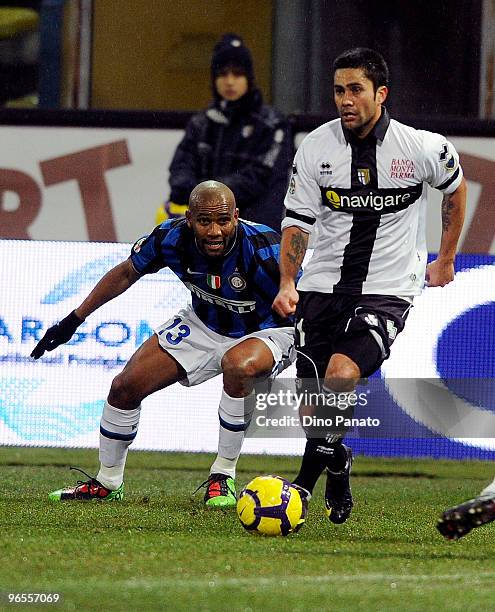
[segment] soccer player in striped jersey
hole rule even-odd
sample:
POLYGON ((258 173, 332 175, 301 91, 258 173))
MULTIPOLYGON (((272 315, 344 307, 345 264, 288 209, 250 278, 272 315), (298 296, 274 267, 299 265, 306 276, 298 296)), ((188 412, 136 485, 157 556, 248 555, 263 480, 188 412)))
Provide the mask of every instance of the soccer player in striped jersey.
POLYGON ((456 540, 468 534, 472 529, 491 522, 495 520, 495 478, 476 498, 469 500, 454 507, 448 509, 443 512, 437 523, 437 528, 442 535, 447 539, 452 540, 456 540))
MULTIPOLYGON (((359 379, 373 374, 389 355, 391 345, 403 328, 414 297, 420 293, 426 279, 430 286, 444 286, 454 279, 454 258, 463 222, 466 198, 466 186, 456 149, 443 136, 404 125, 390 118, 384 106, 388 92, 388 67, 380 54, 371 49, 358 48, 345 51, 334 61, 334 99, 340 118, 324 124, 306 136, 295 156, 292 176, 286 198, 280 262, 281 286, 273 307, 282 317, 296 313, 297 376, 300 382, 311 387, 318 381, 318 389, 331 398, 343 393, 352 393, 359 379), (441 244, 437 258, 427 266, 425 219, 427 184, 443 192, 441 244), (307 264, 296 291, 296 277, 306 251, 309 235, 317 235, 313 256, 307 264)), ((351 450, 342 443, 342 432, 307 432, 307 442, 300 472, 294 482, 310 494, 322 471, 326 469, 327 479, 325 496, 326 510, 331 522, 342 523, 349 517, 353 504, 349 478, 352 461, 351 450)))
POLYGON ((205 503, 209 506, 233 506, 236 502, 234 478, 245 430, 254 406, 254 382, 275 375, 291 363, 293 348, 293 320, 272 312, 271 305, 278 290, 280 236, 269 227, 239 220, 233 192, 224 184, 214 181, 204 181, 192 191, 185 219, 169 220, 156 227, 152 233, 136 242, 128 259, 111 270, 99 281, 84 301, 70 315, 48 330, 30 354, 36 359, 70 339, 80 324, 99 307, 125 291, 142 276, 168 266, 191 291, 192 303, 155 330, 155 334, 142 344, 113 382, 102 415, 100 429, 100 470, 94 479, 50 493, 51 500, 122 500, 125 462, 129 446, 137 435, 142 400, 150 394, 178 382, 186 386, 196 385, 222 373, 223 389, 219 407, 220 428, 218 453, 205 484, 205 503))

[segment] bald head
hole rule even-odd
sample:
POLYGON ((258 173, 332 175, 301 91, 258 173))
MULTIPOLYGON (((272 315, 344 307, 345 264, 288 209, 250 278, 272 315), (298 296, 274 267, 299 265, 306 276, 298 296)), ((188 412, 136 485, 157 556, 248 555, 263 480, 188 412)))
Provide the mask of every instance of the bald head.
POLYGON ((233 193, 228 186, 218 181, 208 180, 198 184, 193 190, 190 195, 189 202, 189 210, 194 214, 197 210, 205 205, 211 206, 215 208, 219 207, 223 208, 227 206, 229 211, 234 211, 236 207, 235 198, 233 193))
POLYGON ((208 180, 197 185, 192 192, 189 199, 189 208, 186 212, 187 225, 193 230, 197 245, 203 253, 211 257, 219 257, 227 253, 230 246, 235 238, 238 221, 238 211, 236 207, 234 194, 225 184, 212 180, 208 180))

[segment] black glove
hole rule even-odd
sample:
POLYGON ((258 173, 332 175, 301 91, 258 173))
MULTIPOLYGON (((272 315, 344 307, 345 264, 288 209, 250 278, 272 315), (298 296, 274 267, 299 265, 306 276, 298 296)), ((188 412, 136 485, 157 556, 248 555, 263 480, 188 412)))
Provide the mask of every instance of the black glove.
POLYGON ((59 322, 48 329, 42 339, 40 340, 31 353, 31 357, 37 359, 41 357, 45 351, 51 351, 60 345, 69 341, 77 329, 83 322, 73 311, 66 317, 59 322))

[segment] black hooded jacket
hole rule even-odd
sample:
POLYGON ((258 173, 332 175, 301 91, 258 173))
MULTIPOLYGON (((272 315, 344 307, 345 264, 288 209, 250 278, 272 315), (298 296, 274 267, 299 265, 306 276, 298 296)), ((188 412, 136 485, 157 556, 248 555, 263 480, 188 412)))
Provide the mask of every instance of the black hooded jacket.
POLYGON ((178 146, 170 167, 170 201, 180 204, 187 204, 192 189, 201 181, 212 179, 225 183, 234 193, 241 218, 265 224, 280 232, 283 204, 288 182, 288 174, 293 154, 292 138, 287 120, 273 108, 264 104, 259 90, 254 89, 235 102, 226 102, 219 98, 204 111, 194 115, 187 125, 184 137, 178 146))

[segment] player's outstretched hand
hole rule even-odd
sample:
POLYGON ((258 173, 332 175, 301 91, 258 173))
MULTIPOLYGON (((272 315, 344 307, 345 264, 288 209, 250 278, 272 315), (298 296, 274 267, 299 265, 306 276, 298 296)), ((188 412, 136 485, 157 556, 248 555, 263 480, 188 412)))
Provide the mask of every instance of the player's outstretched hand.
POLYGON ((286 288, 281 288, 272 305, 272 308, 276 313, 285 318, 295 313, 296 307, 299 300, 299 295, 295 287, 288 287, 286 288))
POLYGON ((454 280, 454 264, 450 260, 444 261, 437 259, 427 265, 426 274, 426 284, 430 287, 442 287, 454 280))
POLYGON ((42 339, 40 340, 31 353, 31 357, 38 359, 47 351, 51 351, 60 345, 69 341, 77 329, 83 322, 73 311, 66 317, 59 322, 48 329, 42 339))

